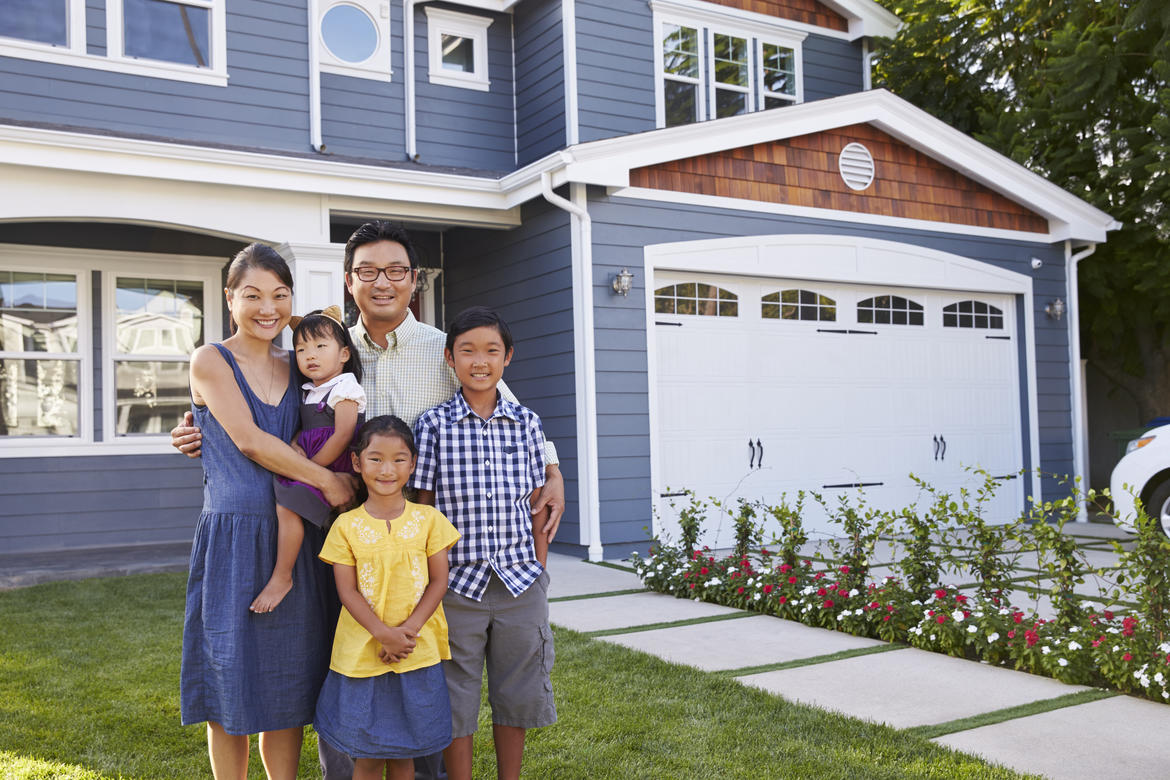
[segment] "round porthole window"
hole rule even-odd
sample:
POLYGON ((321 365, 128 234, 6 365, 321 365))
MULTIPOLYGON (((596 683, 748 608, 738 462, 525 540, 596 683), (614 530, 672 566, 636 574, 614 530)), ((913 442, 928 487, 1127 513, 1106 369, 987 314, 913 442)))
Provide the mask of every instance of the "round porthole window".
POLYGON ((839 172, 846 185, 852 189, 859 191, 867 189, 874 180, 875 172, 875 167, 872 155, 866 147, 858 143, 849 143, 842 150, 839 156, 839 172))
POLYGON ((345 4, 337 4, 324 15, 321 25, 321 34, 325 45, 332 55, 343 62, 360 63, 370 58, 378 48, 378 31, 374 20, 365 12, 356 6, 345 4))

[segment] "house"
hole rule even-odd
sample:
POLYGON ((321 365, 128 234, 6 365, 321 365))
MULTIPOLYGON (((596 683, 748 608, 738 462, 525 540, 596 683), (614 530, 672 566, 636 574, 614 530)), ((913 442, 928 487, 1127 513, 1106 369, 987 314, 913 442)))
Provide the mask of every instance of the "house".
POLYGON ((188 405, 181 381, 190 347, 222 337, 224 263, 246 241, 277 244, 295 270, 297 312, 342 299, 342 243, 357 224, 374 217, 404 221, 418 239, 427 271, 416 314, 437 325, 472 302, 498 307, 518 336, 508 381, 540 415, 560 450, 569 506, 557 544, 593 559, 621 556, 674 525, 668 500, 683 488, 714 496, 776 499, 801 488, 832 494, 862 486, 869 502, 893 507, 916 499, 910 471, 947 490, 969 483, 968 465, 1002 478, 993 511, 1004 515, 1062 490, 1055 476, 1084 472, 1083 391, 1079 367, 1076 264, 1117 225, 1108 216, 868 82, 871 40, 896 33, 897 19, 870 0, 61 0, 54 5, 14 0, 0 20, 0 547, 13 553, 189 539, 202 501, 199 465, 173 452, 165 432, 188 405))

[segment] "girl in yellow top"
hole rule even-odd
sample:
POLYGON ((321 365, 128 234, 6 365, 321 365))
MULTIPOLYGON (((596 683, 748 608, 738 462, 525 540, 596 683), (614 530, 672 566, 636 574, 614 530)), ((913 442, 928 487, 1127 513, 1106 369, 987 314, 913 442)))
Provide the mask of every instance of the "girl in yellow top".
POLYGON ((318 699, 314 726, 320 737, 354 759, 354 779, 382 778, 384 766, 391 780, 414 778, 413 758, 439 752, 451 742, 450 706, 441 660, 450 658, 447 624, 441 604, 448 582, 448 550, 460 537, 451 524, 435 508, 406 501, 402 492, 415 466, 417 452, 410 428, 396 416, 378 416, 365 423, 353 443, 353 467, 368 489, 368 498, 362 506, 336 518, 319 557, 333 565, 338 593, 344 607, 338 620, 328 675, 318 699))

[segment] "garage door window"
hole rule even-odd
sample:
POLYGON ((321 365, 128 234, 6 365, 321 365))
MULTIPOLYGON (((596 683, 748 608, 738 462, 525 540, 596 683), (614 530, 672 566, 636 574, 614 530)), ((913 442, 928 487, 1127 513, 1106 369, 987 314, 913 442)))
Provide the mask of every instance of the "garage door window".
POLYGON ((943 326, 957 328, 992 329, 1003 330, 1003 313, 1001 309, 981 301, 973 300, 967 300, 950 304, 943 308, 943 326))
POLYGON ((691 282, 665 286, 655 291, 655 313, 705 316, 738 317, 738 295, 712 285, 691 282))
POLYGON ((801 320, 810 321, 836 321, 836 302, 832 299, 812 291, 800 289, 789 289, 765 295, 761 298, 761 316, 765 319, 801 320))
POLYGON ((865 324, 886 324, 920 326, 924 325, 923 306, 909 299, 892 295, 882 295, 859 301, 857 309, 857 322, 865 324))

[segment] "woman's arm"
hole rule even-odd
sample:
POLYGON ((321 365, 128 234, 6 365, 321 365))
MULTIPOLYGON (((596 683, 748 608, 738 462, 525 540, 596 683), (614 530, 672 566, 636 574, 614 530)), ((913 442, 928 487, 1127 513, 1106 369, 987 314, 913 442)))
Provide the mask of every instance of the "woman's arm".
POLYGON ((346 399, 338 402, 334 410, 334 432, 325 442, 322 447, 312 459, 313 462, 326 467, 335 461, 346 451, 353 439, 359 414, 357 400, 346 399))
POLYGON ((409 630, 413 635, 417 635, 436 610, 448 588, 448 549, 445 548, 427 557, 429 581, 418 603, 408 618, 401 624, 401 628, 409 630))
POLYGON ((358 623, 370 633, 382 646, 384 653, 379 654, 388 662, 402 660, 415 648, 417 631, 410 631, 403 626, 393 627, 387 626, 375 613, 357 587, 356 567, 338 563, 333 563, 337 591, 341 602, 358 623))
POLYGON ((332 506, 342 506, 352 501, 354 494, 352 482, 299 455, 286 443, 256 426, 240 389, 226 360, 210 345, 206 345, 193 352, 190 369, 191 385, 194 394, 203 401, 231 439, 244 455, 270 471, 313 486, 320 489, 332 506))

